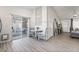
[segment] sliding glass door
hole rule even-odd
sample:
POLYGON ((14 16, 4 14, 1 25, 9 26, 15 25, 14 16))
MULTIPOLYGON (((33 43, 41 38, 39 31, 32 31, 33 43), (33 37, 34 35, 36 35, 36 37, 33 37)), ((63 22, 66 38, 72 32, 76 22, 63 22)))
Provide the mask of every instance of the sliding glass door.
POLYGON ((12 15, 12 34, 13 40, 17 39, 21 39, 28 36, 28 32, 29 30, 28 31, 29 25, 28 20, 30 19, 27 17, 20 16, 16 15, 12 15))

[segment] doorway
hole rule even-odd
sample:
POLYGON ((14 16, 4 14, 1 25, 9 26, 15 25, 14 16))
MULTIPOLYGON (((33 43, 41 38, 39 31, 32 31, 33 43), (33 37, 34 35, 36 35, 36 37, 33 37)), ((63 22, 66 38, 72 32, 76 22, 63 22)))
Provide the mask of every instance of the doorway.
POLYGON ((13 40, 21 39, 28 36, 29 32, 29 17, 25 17, 17 15, 12 15, 12 36, 13 40))

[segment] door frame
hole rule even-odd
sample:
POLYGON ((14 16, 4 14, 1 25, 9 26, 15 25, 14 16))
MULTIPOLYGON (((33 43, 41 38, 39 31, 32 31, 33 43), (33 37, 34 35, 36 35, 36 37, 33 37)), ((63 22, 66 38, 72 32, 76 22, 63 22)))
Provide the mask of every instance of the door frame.
MULTIPOLYGON (((11 14, 11 18, 13 24, 13 21, 13 15, 23 17, 28 18, 28 23, 27 21, 28 25, 27 27, 28 27, 27 33, 27 37, 29 37, 29 33, 30 21, 30 17, 20 16, 22 15, 11 14)), ((12 33, 12 25, 13 25, 12 23, 11 25, 11 32, 12 33)), ((13 40, 14 40, 12 34, 11 33, 11 35, 12 39, 13 40)), ((21 19, 22 21, 22 18, 21 19)))

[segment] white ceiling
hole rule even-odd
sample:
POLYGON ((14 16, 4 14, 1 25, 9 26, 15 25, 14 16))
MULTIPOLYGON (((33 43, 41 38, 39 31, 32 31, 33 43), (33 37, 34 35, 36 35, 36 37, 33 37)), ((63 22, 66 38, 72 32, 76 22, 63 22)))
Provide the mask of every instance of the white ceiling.
POLYGON ((18 7, 29 9, 34 9, 39 7, 41 6, 20 6, 18 7))
MULTIPOLYGON (((57 17, 58 15, 60 19, 69 19, 70 18, 75 14, 79 15, 79 6, 50 6, 55 9, 55 12, 57 13, 57 17)), ((39 6, 13 6, 16 7, 23 8, 32 10, 33 9, 41 7, 39 6)))
MULTIPOLYGON (((57 17, 58 15, 60 19, 69 19, 74 15, 76 14, 79 15, 79 6, 53 6, 53 9, 54 7, 56 14, 57 12, 57 17)), ((39 8, 41 6, 20 6, 21 8, 32 9, 39 8)))
MULTIPOLYGON (((53 6, 53 7, 55 10, 60 19, 70 19, 72 16, 76 14, 79 15, 79 6, 53 6)), ((32 9, 39 8, 41 6, 20 6, 21 8, 32 9)))
POLYGON ((79 6, 56 6, 52 7, 54 8, 58 16, 62 19, 67 19, 71 18, 74 14, 78 14, 79 16, 79 6))
POLYGON ((36 8, 39 8, 41 6, 8 6, 6 7, 12 8, 16 8, 27 9, 32 10, 36 8))
MULTIPOLYGON (((76 14, 79 15, 79 6, 51 6, 55 9, 55 13, 56 12, 58 17, 61 19, 69 19, 74 15, 76 14)), ((31 9, 39 8, 41 6, 19 6, 20 8, 31 9)))

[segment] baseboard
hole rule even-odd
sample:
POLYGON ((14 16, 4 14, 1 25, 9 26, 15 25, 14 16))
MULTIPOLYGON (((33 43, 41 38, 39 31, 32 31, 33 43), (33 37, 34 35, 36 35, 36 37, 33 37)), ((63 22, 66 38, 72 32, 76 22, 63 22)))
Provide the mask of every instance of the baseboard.
POLYGON ((52 38, 54 36, 51 36, 51 38, 50 36, 48 40, 52 38))

